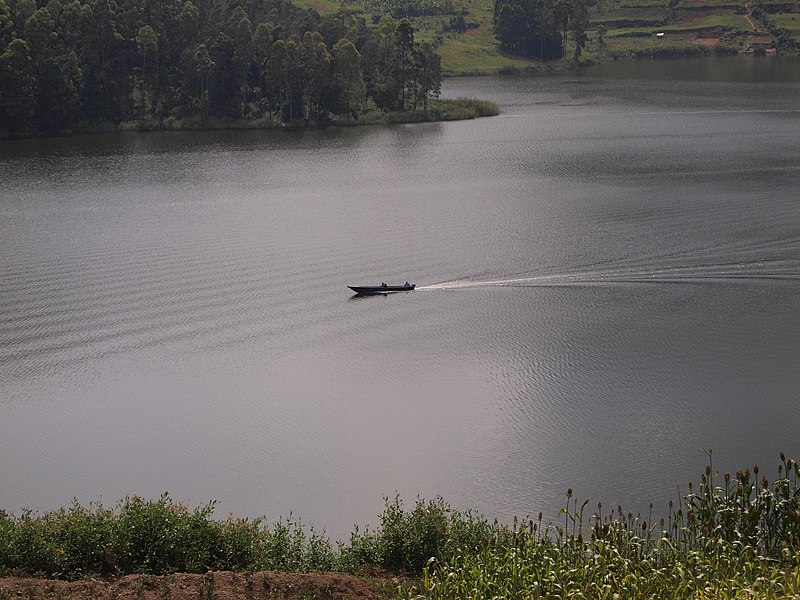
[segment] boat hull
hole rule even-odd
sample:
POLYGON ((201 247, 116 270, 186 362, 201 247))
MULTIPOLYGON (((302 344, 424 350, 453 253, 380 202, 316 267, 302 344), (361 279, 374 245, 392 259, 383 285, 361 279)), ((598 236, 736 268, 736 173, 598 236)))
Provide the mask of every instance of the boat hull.
POLYGON ((346 286, 358 295, 370 295, 383 294, 395 292, 412 291, 416 286, 412 284, 407 286, 403 285, 397 286, 346 286))

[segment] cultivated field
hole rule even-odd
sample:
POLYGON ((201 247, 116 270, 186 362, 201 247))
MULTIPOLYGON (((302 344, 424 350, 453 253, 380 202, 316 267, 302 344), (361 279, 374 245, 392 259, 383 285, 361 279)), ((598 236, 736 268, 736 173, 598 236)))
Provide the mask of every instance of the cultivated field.
MULTIPOLYGON (((779 30, 800 49, 800 4, 778 0, 636 0, 597 0, 592 3, 589 39, 582 60, 587 62, 633 56, 695 55, 713 52, 726 53, 767 51, 763 44, 781 45, 779 30)), ((569 68, 572 62, 545 64, 501 52, 493 31, 493 0, 351 0, 351 5, 364 12, 368 20, 376 20, 387 13, 397 18, 408 18, 415 27, 419 39, 432 41, 438 46, 446 73, 456 75, 524 71, 547 71, 569 68)), ((338 5, 330 0, 297 0, 297 2, 324 12, 337 9, 338 5)), ((572 40, 567 38, 566 57, 572 57, 572 40)), ((785 40, 781 52, 787 52, 785 40)))

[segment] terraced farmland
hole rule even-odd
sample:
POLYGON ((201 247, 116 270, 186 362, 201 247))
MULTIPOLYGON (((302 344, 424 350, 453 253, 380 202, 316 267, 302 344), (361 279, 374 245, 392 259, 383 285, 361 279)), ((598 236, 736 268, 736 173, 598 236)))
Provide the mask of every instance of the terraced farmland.
MULTIPOLYGON (((590 13, 591 21, 588 43, 582 57, 583 62, 638 56, 698 55, 712 53, 765 52, 797 53, 800 48, 800 3, 783 0, 635 0, 589 0, 592 4, 590 13)), ((441 53, 445 72, 449 74, 473 74, 522 71, 547 71, 568 68, 571 62, 542 63, 502 53, 493 32, 493 0, 350 0, 353 7, 363 11, 368 20, 376 20, 385 14, 411 20, 420 39, 433 41, 441 53)), ((336 9, 333 0, 295 0, 301 4, 323 11, 336 9)), ((572 56, 572 40, 568 38, 565 56, 572 56)))

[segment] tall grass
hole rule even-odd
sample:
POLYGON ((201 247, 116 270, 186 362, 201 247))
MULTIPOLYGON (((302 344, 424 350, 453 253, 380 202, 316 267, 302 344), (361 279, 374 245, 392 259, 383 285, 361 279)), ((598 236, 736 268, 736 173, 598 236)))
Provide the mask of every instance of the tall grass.
POLYGON ((797 597, 800 591, 800 466, 782 455, 776 480, 759 479, 759 467, 720 476, 714 471, 710 451, 708 464, 697 487, 690 483, 688 493, 670 505, 668 516, 656 523, 618 508, 604 516, 601 503, 583 528, 585 503, 579 507, 569 489, 562 514, 565 522, 541 528, 541 522, 514 523, 512 542, 492 543, 475 552, 466 551, 432 559, 423 571, 420 587, 405 594, 406 598, 524 598, 571 597, 674 598, 797 597))
POLYGON ((114 507, 72 505, 43 515, 24 510, 18 517, 0 510, 0 574, 74 578, 97 574, 119 575, 131 573, 163 574, 180 571, 202 573, 212 570, 254 571, 259 570, 311 571, 338 570, 353 573, 379 568, 412 578, 396 594, 405 599, 590 597, 665 598, 798 597, 800 589, 800 465, 782 455, 777 475, 771 482, 756 468, 717 474, 709 450, 707 466, 697 485, 689 484, 688 491, 669 504, 665 517, 654 521, 651 509, 646 517, 625 512, 620 506, 608 512, 600 502, 591 510, 568 490, 558 522, 546 524, 541 517, 501 525, 474 513, 456 511, 442 499, 419 500, 407 507, 399 497, 387 499, 376 529, 355 529, 348 542, 334 546, 326 536, 290 517, 270 524, 262 519, 213 519, 214 502, 192 510, 164 495, 155 501, 128 497, 114 507))
POLYGON ((465 120, 488 116, 496 116, 500 111, 498 105, 491 101, 467 98, 457 98, 455 99, 429 99, 427 109, 419 108, 415 110, 385 112, 378 110, 372 110, 361 115, 352 124, 394 124, 459 120, 465 120))

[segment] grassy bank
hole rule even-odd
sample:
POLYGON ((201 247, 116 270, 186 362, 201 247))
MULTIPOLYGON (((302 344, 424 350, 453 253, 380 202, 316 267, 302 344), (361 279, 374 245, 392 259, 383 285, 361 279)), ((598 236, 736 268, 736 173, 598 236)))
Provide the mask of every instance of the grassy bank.
POLYGON ((600 503, 593 510, 567 492, 559 523, 544 523, 541 518, 501 525, 473 513, 455 511, 442 500, 418 500, 410 510, 398 499, 388 500, 375 530, 355 530, 347 543, 333 544, 324 535, 291 519, 270 523, 260 519, 213 519, 213 503, 191 510, 165 495, 155 501, 129 497, 113 507, 73 505, 44 515, 23 511, 19 516, 0 512, 0 575, 31 576, 72 579, 96 575, 203 573, 211 571, 337 571, 360 574, 377 570, 404 576, 392 593, 401 598, 587 597, 672 598, 788 597, 800 594, 800 468, 796 462, 781 456, 777 477, 770 482, 756 467, 732 475, 715 473, 709 452, 709 463, 698 484, 671 503, 665 518, 628 514, 620 507, 608 511, 600 503))
MULTIPOLYGON (((415 110, 397 111, 387 111, 375 110, 367 111, 349 119, 337 118, 318 123, 305 121, 296 121, 285 124, 279 120, 262 119, 244 120, 209 118, 204 122, 196 118, 179 119, 172 117, 161 120, 147 120, 124 122, 117 127, 108 123, 92 126, 78 127, 74 130, 65 132, 64 135, 118 131, 171 131, 297 129, 313 127, 344 126, 353 126, 377 124, 394 124, 443 121, 465 120, 496 115, 500 112, 497 103, 478 99, 458 98, 456 99, 432 99, 427 101, 427 107, 415 110)), ((0 139, 12 139, 22 137, 31 137, 32 133, 11 135, 0 131, 0 139)))
POLYGON ((242 129, 285 129, 328 126, 413 123, 435 121, 464 120, 500 114, 497 103, 478 99, 458 98, 456 99, 429 99, 426 106, 402 111, 384 111, 376 109, 364 111, 351 118, 333 117, 323 122, 312 122, 301 120, 285 123, 280 120, 261 119, 247 120, 217 119, 210 118, 204 122, 194 118, 181 120, 173 118, 169 118, 162 121, 142 121, 123 123, 120 129, 141 131, 152 130, 182 130, 217 129, 221 130, 242 129))

